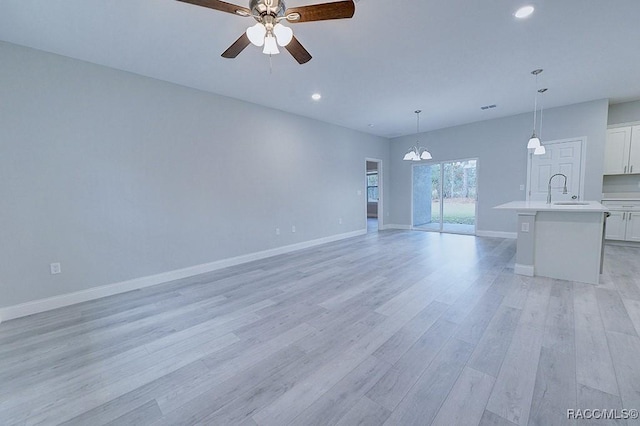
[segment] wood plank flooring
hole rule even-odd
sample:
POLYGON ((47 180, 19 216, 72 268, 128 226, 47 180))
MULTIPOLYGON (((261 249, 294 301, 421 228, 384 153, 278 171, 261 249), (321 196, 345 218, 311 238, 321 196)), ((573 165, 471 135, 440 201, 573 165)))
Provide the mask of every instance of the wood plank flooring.
MULTIPOLYGON (((297 425, 552 425, 605 423, 567 420, 567 409, 640 409, 640 248, 606 247, 605 269, 600 286, 513 275, 515 240, 404 231, 383 231, 149 288, 101 299, 0 324, 0 425, 297 425)), ((632 419, 613 421, 605 424, 640 424, 632 419)))

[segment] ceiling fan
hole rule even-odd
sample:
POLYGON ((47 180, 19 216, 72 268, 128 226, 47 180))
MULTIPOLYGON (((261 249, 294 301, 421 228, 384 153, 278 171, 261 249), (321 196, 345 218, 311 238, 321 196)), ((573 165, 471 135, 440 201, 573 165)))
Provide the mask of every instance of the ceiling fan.
POLYGON ((350 18, 354 15, 355 7, 353 0, 348 0, 297 7, 287 9, 283 0, 251 0, 248 8, 218 0, 177 0, 187 3, 234 14, 243 17, 252 17, 258 22, 246 30, 221 56, 225 58, 236 58, 250 43, 263 48, 263 53, 271 55, 279 53, 278 45, 285 48, 296 60, 300 65, 308 62, 312 57, 296 38, 291 29, 279 23, 284 20, 290 23, 296 23, 337 19, 350 18))

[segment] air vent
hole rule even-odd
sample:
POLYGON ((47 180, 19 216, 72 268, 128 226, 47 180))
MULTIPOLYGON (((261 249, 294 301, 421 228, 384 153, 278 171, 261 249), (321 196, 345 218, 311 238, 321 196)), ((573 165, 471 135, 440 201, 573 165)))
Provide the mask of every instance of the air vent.
POLYGON ((487 110, 496 108, 497 105, 495 104, 491 104, 493 105, 489 105, 483 106, 482 105, 481 110, 487 110))

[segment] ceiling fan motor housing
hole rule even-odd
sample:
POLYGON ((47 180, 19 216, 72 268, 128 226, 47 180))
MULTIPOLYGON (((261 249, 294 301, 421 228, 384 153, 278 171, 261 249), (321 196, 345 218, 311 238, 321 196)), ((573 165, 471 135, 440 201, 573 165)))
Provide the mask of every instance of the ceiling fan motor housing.
POLYGON ((265 16, 270 15, 276 18, 281 18, 285 16, 286 4, 281 0, 251 0, 249 6, 253 16, 260 22, 261 20, 260 18, 265 16))

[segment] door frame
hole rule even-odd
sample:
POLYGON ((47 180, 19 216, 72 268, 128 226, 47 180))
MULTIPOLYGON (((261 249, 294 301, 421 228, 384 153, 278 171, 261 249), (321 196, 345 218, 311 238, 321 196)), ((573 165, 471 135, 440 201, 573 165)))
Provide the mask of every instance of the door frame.
POLYGON ((444 160, 439 160, 423 161, 412 164, 411 171, 411 180, 410 185, 411 197, 411 213, 409 229, 426 232, 434 232, 467 235, 477 235, 478 225, 477 227, 479 197, 480 178, 479 168, 480 161, 479 157, 469 157, 464 159, 444 160), (439 229, 434 231, 421 229, 414 227, 414 199, 413 195, 414 173, 414 168, 418 166, 433 165, 440 164, 440 185, 442 186, 444 178, 444 169, 443 165, 446 163, 464 162, 467 161, 476 161, 476 196, 474 212, 474 233, 463 233, 448 231, 444 231, 443 212, 444 214, 444 199, 440 199, 440 213, 439 211, 440 219, 439 229))
POLYGON ((383 195, 384 191, 383 166, 383 160, 381 159, 369 157, 365 157, 364 166, 365 171, 364 176, 365 176, 364 181, 365 188, 364 195, 364 208, 365 226, 365 230, 367 229, 368 209, 367 210, 368 205, 367 178, 367 162, 373 162, 377 163, 378 181, 378 229, 379 231, 384 229, 384 210, 383 195))
MULTIPOLYGON (((587 139, 586 135, 579 137, 555 140, 543 143, 545 146, 548 145, 579 141, 581 144, 581 153, 580 164, 581 166, 579 195, 580 199, 584 199, 585 169, 586 161, 587 139)), ((530 201, 531 193, 531 185, 532 165, 533 153, 528 151, 527 156, 527 175, 525 197, 526 195, 526 201, 530 201)))

